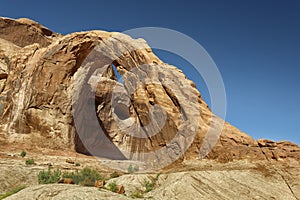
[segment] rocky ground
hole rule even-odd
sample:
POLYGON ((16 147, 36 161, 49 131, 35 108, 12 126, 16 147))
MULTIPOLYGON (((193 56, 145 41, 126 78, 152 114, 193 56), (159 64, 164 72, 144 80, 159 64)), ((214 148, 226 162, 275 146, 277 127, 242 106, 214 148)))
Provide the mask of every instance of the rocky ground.
POLYGON ((75 185, 59 184, 39 185, 37 176, 40 171, 47 170, 49 163, 52 169, 58 168, 64 171, 74 171, 87 167, 95 169, 105 176, 110 177, 108 176, 116 170, 109 168, 110 162, 112 166, 117 162, 129 165, 128 161, 108 161, 104 164, 100 160, 93 157, 72 152, 48 150, 49 149, 39 149, 9 145, 1 149, 0 154, 0 194, 8 191, 18 186, 26 185, 26 188, 6 199, 115 199, 131 199, 141 193, 143 198, 162 199, 296 199, 300 199, 300 168, 298 163, 274 161, 262 161, 252 162, 245 160, 234 161, 226 163, 222 163, 207 159, 201 160, 185 161, 175 166, 177 167, 170 167, 154 173, 143 173, 139 172, 132 174, 119 172, 121 176, 108 180, 107 184, 114 181, 119 185, 123 185, 125 189, 125 194, 118 194, 105 189, 100 189, 93 187, 88 187, 75 185), (154 188, 150 191, 146 193, 140 192, 145 190, 143 183, 157 176, 159 173, 160 175, 154 188), (35 165, 26 165, 25 160, 29 158, 34 159, 35 165), (23 158, 19 154, 24 148, 28 154, 23 158), (81 165, 76 167, 70 160, 81 165))

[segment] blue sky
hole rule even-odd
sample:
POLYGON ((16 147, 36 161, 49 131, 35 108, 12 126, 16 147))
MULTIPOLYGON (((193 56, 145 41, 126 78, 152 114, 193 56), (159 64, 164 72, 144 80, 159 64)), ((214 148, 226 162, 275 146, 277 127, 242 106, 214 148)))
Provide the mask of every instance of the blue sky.
MULTIPOLYGON (((271 0, 235 1, 207 1, 159 1, 155 0, 147 1, 140 0, 136 1, 94 1, 90 0, 80 1, 61 1, 55 0, 47 1, 29 0, 25 1, 11 0, 1 0, 0 15, 14 18, 27 17, 37 21, 55 31, 64 34, 77 31, 96 29, 112 31, 123 31, 134 28, 143 27, 161 27, 173 29, 181 32, 191 37, 197 41, 206 49, 217 65, 224 81, 227 97, 227 115, 226 120, 252 136, 256 139, 261 138, 268 138, 274 140, 289 140, 300 144, 300 130, 299 126, 300 116, 300 92, 300 2, 296 0, 281 1, 271 0)), ((201 78, 195 74, 188 62, 178 56, 162 51, 156 51, 162 60, 180 67, 189 77, 194 80, 206 101, 210 102, 207 89, 201 78)))

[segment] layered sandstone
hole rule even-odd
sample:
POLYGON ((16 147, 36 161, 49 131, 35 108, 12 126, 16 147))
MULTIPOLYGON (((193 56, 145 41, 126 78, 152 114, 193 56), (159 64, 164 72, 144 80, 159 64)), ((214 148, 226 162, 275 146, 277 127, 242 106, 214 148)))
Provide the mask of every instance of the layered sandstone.
POLYGON ((133 39, 125 34, 101 31, 78 32, 63 36, 57 34, 33 21, 26 19, 13 20, 6 18, 0 18, 0 117, 1 141, 8 143, 25 143, 53 149, 71 149, 82 153, 117 159, 149 160, 164 164, 169 164, 179 158, 191 159, 202 158, 214 159, 224 162, 242 159, 257 160, 300 160, 300 148, 295 144, 288 142, 276 142, 265 140, 256 140, 226 122, 219 138, 217 133, 206 137, 207 131, 211 128, 216 130, 222 125, 223 121, 213 114, 207 105, 203 100, 194 83, 186 78, 182 71, 175 67, 162 62, 153 52, 143 39, 133 39), (122 82, 117 80, 117 73, 123 78, 122 82))

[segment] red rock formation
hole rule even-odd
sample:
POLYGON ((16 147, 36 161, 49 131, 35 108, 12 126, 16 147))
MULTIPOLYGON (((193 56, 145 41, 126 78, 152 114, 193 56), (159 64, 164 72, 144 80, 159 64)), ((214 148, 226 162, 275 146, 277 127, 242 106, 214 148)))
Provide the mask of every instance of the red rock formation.
POLYGON ((201 97, 193 82, 187 79, 183 73, 175 67, 164 63, 155 56, 144 40, 140 39, 135 40, 123 34, 98 31, 75 33, 64 36, 59 35, 33 21, 25 19, 14 20, 0 17, 0 112, 1 120, 0 124, 1 136, 8 142, 24 142, 48 148, 74 149, 79 152, 119 159, 130 159, 155 161, 163 165, 175 160, 183 154, 186 159, 195 159, 201 156, 226 162, 238 159, 270 160, 293 159, 300 160, 300 149, 297 145, 287 142, 274 142, 266 140, 257 141, 226 122, 216 146, 209 146, 212 142, 203 147, 203 142, 216 140, 214 135, 205 138, 208 129, 218 127, 222 122, 211 111, 201 97), (116 78, 116 72, 123 77, 123 84, 119 83, 116 78), (213 147, 212 151, 207 155, 205 154, 213 147), (117 72, 112 68, 116 66, 117 72))

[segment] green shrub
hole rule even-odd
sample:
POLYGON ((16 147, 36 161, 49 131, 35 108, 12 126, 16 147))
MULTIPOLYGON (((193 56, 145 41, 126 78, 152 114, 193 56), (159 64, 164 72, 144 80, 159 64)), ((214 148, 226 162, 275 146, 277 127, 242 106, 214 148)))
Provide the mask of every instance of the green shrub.
POLYGON ((80 184, 78 183, 82 182, 82 177, 77 174, 79 173, 71 172, 65 172, 62 174, 62 178, 69 178, 73 179, 73 180, 75 184, 80 184))
POLYGON ((104 180, 104 178, 95 170, 93 170, 89 168, 85 168, 79 172, 66 172, 62 173, 59 169, 57 169, 52 172, 51 173, 50 166, 48 166, 48 170, 46 171, 41 171, 38 176, 38 180, 39 184, 45 184, 56 183, 62 178, 71 178, 74 182, 74 183, 78 185, 89 186, 94 186, 95 181, 98 180, 104 180))
POLYGON ((133 173, 134 171, 133 166, 130 164, 127 169, 128 173, 133 173))
POLYGON ((145 193, 152 191, 154 189, 155 183, 153 182, 149 182, 151 181, 144 180, 144 184, 143 184, 145 188, 145 192, 144 190, 145 193))
POLYGON ((14 194, 24 189, 25 188, 27 187, 25 186, 19 186, 9 191, 4 194, 0 195, 0 200, 5 199, 5 198, 14 194))
POLYGON ((51 171, 49 166, 48 165, 48 170, 46 171, 42 170, 44 171, 39 172, 38 179, 38 183, 41 184, 47 184, 56 183, 60 180, 62 172, 58 169, 54 170, 53 173, 51 171))
POLYGON ((155 183, 155 185, 158 180, 160 175, 160 174, 159 172, 153 180, 155 183))
MULTIPOLYGON (((131 193, 130 196, 132 198, 144 198, 144 194, 149 192, 153 190, 157 185, 158 177, 159 179, 160 174, 158 174, 154 177, 149 178, 151 179, 150 181, 145 179, 143 184, 141 185, 146 189, 142 191, 143 190, 137 190, 131 193)), ((154 197, 147 197, 149 199, 154 197)))
POLYGON ((155 178, 154 177, 151 181, 145 180, 144 179, 143 187, 144 185, 145 189, 144 193, 150 192, 151 191, 156 187, 158 179, 160 175, 161 174, 157 174, 155 178))
POLYGON ((34 159, 27 159, 25 162, 26 165, 31 165, 35 164, 35 163, 34 159))
POLYGON ((95 181, 98 180, 104 180, 104 178, 95 170, 93 170, 89 168, 85 168, 79 172, 67 172, 63 173, 62 177, 65 178, 72 178, 76 185, 77 184, 87 186, 94 186, 95 181))
POLYGON ((76 162, 75 165, 76 166, 80 166, 80 163, 76 162))
POLYGON ((21 151, 20 155, 23 159, 26 155, 26 151, 22 150, 22 153, 21 151))
POLYGON ((139 171, 139 166, 134 166, 131 164, 130 164, 127 169, 128 173, 133 173, 139 171))
POLYGON ((117 192, 117 186, 116 182, 112 182, 108 184, 108 189, 113 192, 117 192))
POLYGON ((144 198, 143 193, 143 192, 139 190, 135 190, 137 191, 132 192, 130 196, 132 198, 144 198))

